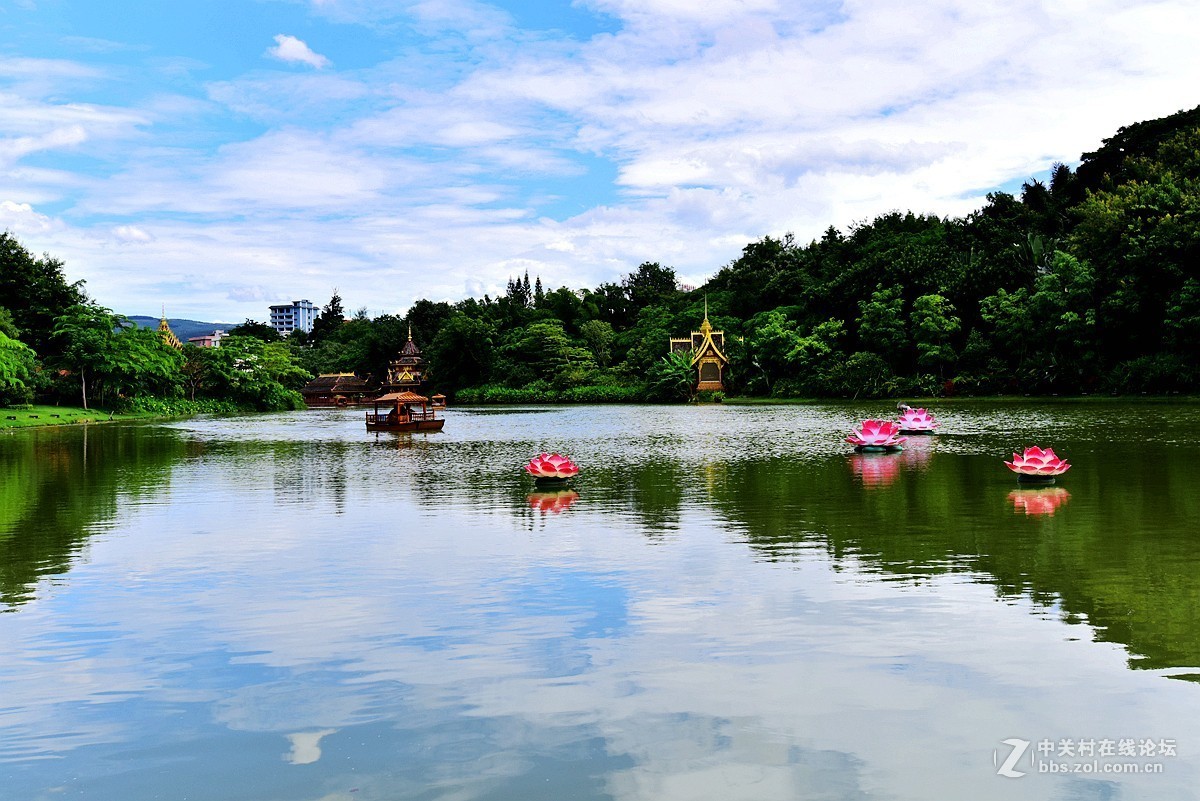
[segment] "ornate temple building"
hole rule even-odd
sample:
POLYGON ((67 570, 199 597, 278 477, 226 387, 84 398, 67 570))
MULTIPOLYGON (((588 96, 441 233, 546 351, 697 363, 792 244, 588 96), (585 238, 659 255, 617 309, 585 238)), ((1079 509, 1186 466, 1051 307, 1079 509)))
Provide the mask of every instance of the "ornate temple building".
POLYGON ((378 394, 378 387, 366 379, 359 378, 355 373, 332 373, 320 375, 306 384, 300 391, 307 407, 314 408, 352 406, 368 403, 378 394))
POLYGON ((165 306, 158 327, 159 334, 164 343, 176 349, 183 349, 183 344, 170 327, 167 319, 165 315, 165 306))
POLYGON ((417 391, 425 384, 426 362, 420 350, 412 340, 411 324, 408 331, 408 340, 402 348, 397 358, 390 361, 386 378, 383 383, 382 392, 387 393, 401 392, 406 390, 417 391))
POLYGON ((670 343, 670 352, 693 352, 692 365, 696 370, 696 391, 724 391, 723 373, 729 362, 723 351, 725 345, 724 332, 713 330, 707 317, 707 300, 705 306, 705 316, 698 331, 692 331, 689 338, 671 338, 670 343))

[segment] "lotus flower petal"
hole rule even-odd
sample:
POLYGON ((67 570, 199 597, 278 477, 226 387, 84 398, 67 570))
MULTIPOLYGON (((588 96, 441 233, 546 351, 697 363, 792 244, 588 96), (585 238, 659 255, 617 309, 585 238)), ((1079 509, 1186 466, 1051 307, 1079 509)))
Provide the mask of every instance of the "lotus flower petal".
POLYGON ((1027 475, 1050 476, 1061 475, 1070 469, 1070 464, 1065 460, 1057 456, 1052 449, 1043 449, 1036 446, 1026 448, 1022 454, 1014 453, 1012 462, 1007 461, 1003 463, 1015 473, 1027 475))
POLYGON ((899 445, 907 440, 899 436, 900 428, 894 421, 869 419, 864 421, 845 438, 847 442, 859 447, 890 447, 899 445))
POLYGON ((899 422, 900 429, 907 431, 932 431, 941 426, 925 408, 908 408, 902 411, 899 422))
POLYGON ((579 472, 578 468, 569 457, 555 453, 543 453, 532 458, 523 468, 527 473, 535 478, 570 478, 579 472))

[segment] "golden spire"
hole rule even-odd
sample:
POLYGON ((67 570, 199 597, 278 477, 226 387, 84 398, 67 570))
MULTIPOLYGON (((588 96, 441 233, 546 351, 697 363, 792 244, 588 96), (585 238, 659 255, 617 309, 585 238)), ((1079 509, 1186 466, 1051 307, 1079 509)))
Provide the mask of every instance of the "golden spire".
POLYGON ((182 348, 183 344, 170 328, 165 312, 165 304, 162 305, 162 315, 158 329, 161 339, 169 346, 178 349, 182 348))
POLYGON ((707 335, 713 330, 708 318, 708 311, 707 296, 705 293, 704 305, 705 303, 705 309, 704 318, 700 328, 701 332, 707 335))
POLYGON ((412 341, 411 321, 409 321, 408 324, 408 341, 412 341))

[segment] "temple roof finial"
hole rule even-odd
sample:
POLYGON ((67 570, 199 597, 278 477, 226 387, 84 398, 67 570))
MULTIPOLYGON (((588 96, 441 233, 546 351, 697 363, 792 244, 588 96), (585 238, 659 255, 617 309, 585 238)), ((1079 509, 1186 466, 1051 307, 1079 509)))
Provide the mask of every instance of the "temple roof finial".
POLYGON ((408 341, 412 341, 411 321, 409 321, 408 324, 408 341))

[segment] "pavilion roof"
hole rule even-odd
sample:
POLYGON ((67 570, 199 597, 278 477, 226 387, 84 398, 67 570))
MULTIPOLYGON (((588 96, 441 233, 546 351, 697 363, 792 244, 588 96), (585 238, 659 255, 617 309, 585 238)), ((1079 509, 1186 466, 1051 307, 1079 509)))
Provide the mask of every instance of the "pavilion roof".
POLYGON ((389 393, 374 399, 374 402, 389 402, 412 403, 424 403, 428 402, 428 398, 409 391, 402 391, 404 392, 389 393))

